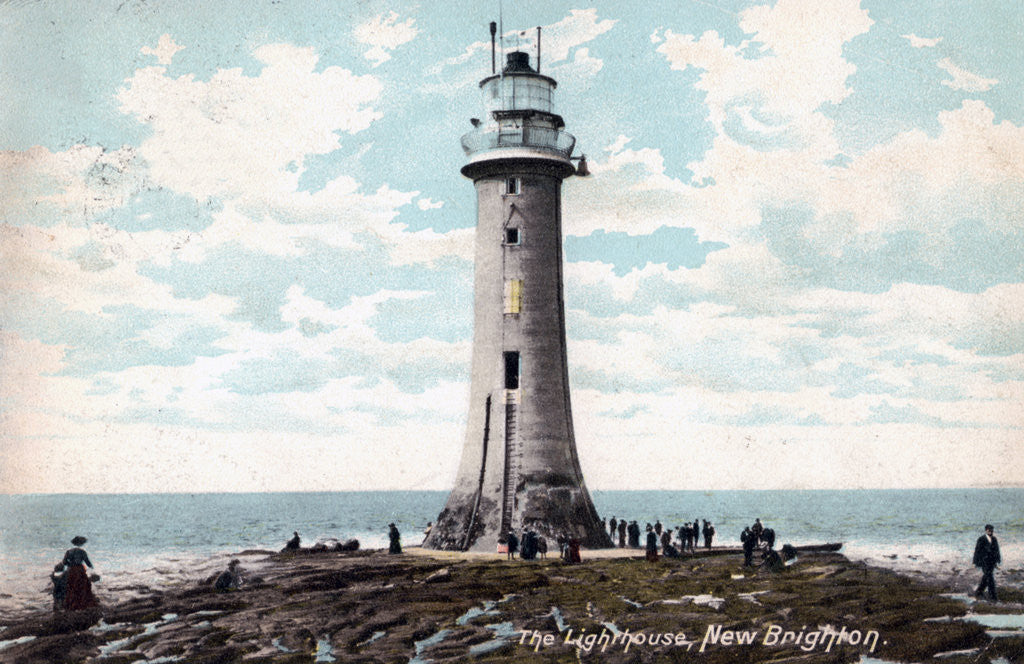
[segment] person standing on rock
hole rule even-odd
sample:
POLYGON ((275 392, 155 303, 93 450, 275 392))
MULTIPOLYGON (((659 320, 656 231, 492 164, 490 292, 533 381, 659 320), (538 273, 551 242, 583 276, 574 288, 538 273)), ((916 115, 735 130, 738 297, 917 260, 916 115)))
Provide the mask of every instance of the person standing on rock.
POLYGON ((512 530, 509 530, 507 537, 507 558, 510 560, 515 559, 515 555, 519 548, 519 539, 512 530))
POLYGON ((568 557, 567 562, 572 563, 581 563, 582 560, 580 551, 581 543, 577 537, 571 536, 568 541, 567 546, 567 555, 568 557))
POLYGON ((639 542, 640 532, 637 522, 634 520, 629 523, 627 528, 628 534, 628 543, 630 548, 639 548, 640 546, 639 542))
POLYGON ((627 521, 624 519, 619 522, 618 527, 618 531, 619 547, 625 549, 626 545, 627 521))
POLYGON ((704 545, 706 549, 711 549, 713 537, 715 533, 715 529, 711 523, 705 520, 703 528, 704 545))
POLYGON ((653 528, 650 524, 646 524, 646 543, 645 552, 646 560, 650 562, 657 562, 658 558, 658 538, 653 528))
POLYGON ((612 538, 614 538, 617 532, 618 522, 614 515, 610 520, 609 525, 609 532, 612 538))
POLYGON ((533 560, 536 558, 537 550, 537 535, 532 529, 528 529, 523 535, 521 549, 521 560, 533 560))
POLYGON ((985 534, 978 538, 973 557, 973 564, 982 569, 983 574, 980 584, 974 594, 980 599, 987 587, 989 596, 992 601, 997 601, 996 585, 994 578, 994 570, 1001 562, 1001 556, 998 541, 994 534, 994 528, 990 523, 984 526, 985 534))
POLYGON ((755 538, 755 546, 759 545, 761 541, 762 534, 764 530, 763 524, 762 524, 760 519, 756 517, 754 525, 749 528, 753 534, 755 538))
POLYGON ((751 529, 747 527, 745 527, 740 536, 744 557, 744 567, 752 566, 752 558, 754 549, 756 548, 757 538, 751 529))
POLYGON ((389 523, 389 554, 398 554, 402 553, 400 538, 400 534, 394 523, 389 523))
POLYGON ((679 558, 679 553, 672 543, 672 529, 665 529, 661 535, 662 555, 668 558, 679 558))
POLYGON ((71 541, 74 547, 66 551, 62 563, 66 570, 67 585, 64 601, 64 609, 72 611, 97 607, 99 603, 93 593, 91 582, 86 570, 86 566, 93 567, 86 551, 80 547, 88 541, 84 536, 76 536, 71 541))

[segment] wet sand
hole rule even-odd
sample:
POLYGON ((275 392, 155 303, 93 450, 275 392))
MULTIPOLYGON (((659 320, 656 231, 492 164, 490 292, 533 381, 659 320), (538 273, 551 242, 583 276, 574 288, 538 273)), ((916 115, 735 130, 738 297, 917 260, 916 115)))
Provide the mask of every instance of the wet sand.
POLYGON ((214 592, 211 579, 197 579, 166 590, 155 590, 95 612, 61 615, 38 613, 8 624, 0 634, 0 662, 37 663, 98 661, 111 664, 182 662, 460 662, 464 661, 613 662, 705 661, 710 662, 1024 662, 1024 593, 1004 590, 1000 603, 976 602, 965 593, 974 576, 908 576, 850 561, 836 553, 805 553, 779 572, 743 567, 741 554, 717 552, 649 563, 638 550, 583 551, 584 563, 571 566, 559 560, 509 561, 499 554, 447 553, 411 548, 399 556, 382 551, 268 553, 240 591, 214 592))

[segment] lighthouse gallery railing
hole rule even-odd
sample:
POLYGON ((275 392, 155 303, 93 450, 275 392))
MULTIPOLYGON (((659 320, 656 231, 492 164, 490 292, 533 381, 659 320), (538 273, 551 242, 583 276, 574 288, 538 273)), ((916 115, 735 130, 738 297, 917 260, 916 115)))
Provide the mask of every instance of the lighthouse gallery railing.
POLYGON ((576 138, 567 132, 553 128, 528 126, 518 128, 502 127, 493 127, 478 129, 464 135, 461 140, 462 146, 468 157, 480 152, 504 148, 529 148, 552 153, 563 158, 571 157, 576 138))

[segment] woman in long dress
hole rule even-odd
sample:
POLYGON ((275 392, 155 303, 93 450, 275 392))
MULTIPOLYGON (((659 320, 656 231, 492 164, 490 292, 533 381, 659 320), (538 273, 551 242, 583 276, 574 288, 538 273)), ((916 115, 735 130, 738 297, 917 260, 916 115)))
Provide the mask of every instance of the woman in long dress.
POLYGON ((64 601, 64 608, 71 611, 91 608, 100 606, 92 590, 92 585, 85 567, 92 568, 92 564, 85 550, 79 547, 88 541, 85 537, 77 536, 72 539, 73 548, 66 551, 62 562, 66 570, 67 586, 64 601))

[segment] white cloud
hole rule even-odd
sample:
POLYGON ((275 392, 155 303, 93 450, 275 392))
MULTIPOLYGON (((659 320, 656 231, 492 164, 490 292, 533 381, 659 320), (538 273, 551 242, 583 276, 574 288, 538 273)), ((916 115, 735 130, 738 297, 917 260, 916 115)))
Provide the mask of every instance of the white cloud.
MULTIPOLYGON (((313 50, 284 44, 261 46, 253 54, 266 65, 256 76, 247 76, 239 69, 218 70, 206 83, 191 76, 168 77, 163 67, 139 69, 118 94, 122 112, 133 114, 153 130, 138 149, 148 165, 148 183, 202 199, 215 197, 224 203, 224 210, 215 216, 215 223, 178 254, 185 260, 200 261, 210 248, 231 240, 275 255, 298 255, 301 241, 312 236, 330 245, 355 247, 353 235, 366 232, 384 240, 398 262, 430 262, 449 251, 464 256, 472 237, 462 230, 443 235, 429 231, 408 234, 404 227, 392 224, 401 207, 412 203, 420 193, 396 191, 385 184, 368 193, 353 176, 341 174, 313 193, 298 189, 308 155, 328 154, 339 149, 338 133, 359 133, 382 115, 373 107, 383 90, 380 81, 371 75, 358 76, 336 66, 317 70, 318 58, 313 50)), ((383 44, 397 44, 410 32, 390 16, 381 18, 385 31, 360 33, 383 44)), ((421 210, 439 206, 429 199, 420 199, 421 210)))
MULTIPOLYGON (((778 420, 743 425, 757 432, 803 420, 823 426, 866 427, 880 408, 902 408, 950 428, 985 434, 986 429, 1011 429, 1021 426, 1016 402, 1024 396, 1024 382, 1007 380, 999 374, 1020 375, 1023 355, 983 355, 970 345, 993 335, 1021 335, 1024 325, 1024 292, 1019 285, 997 287, 974 295, 933 286, 902 285, 880 295, 822 289, 782 295, 778 312, 762 311, 757 317, 733 306, 704 303, 681 309, 660 307, 644 315, 624 314, 611 318, 584 313, 568 298, 571 316, 587 338, 569 341, 570 372, 586 392, 593 373, 603 375, 608 384, 594 393, 603 396, 598 412, 580 418, 596 431, 615 430, 652 418, 662 400, 676 399, 679 405, 663 414, 650 431, 665 431, 701 423, 721 423, 757 411, 780 412, 778 420), (634 413, 619 425, 622 416, 607 413, 609 392, 615 391, 615 411, 634 413), (637 382, 654 382, 654 392, 633 389, 637 382)), ((705 294, 713 299, 733 296, 728 287, 705 294)), ((932 423, 909 422, 921 431, 938 430, 932 423)), ((641 281, 637 289, 646 299, 652 286, 641 281)))
POLYGON ((989 90, 994 86, 1000 82, 996 79, 988 79, 966 70, 956 65, 948 58, 944 58, 937 63, 939 68, 944 70, 953 77, 952 80, 943 80, 942 84, 956 90, 960 90, 968 92, 984 92, 989 90))
POLYGON ((575 51, 572 59, 553 67, 550 71, 545 69, 544 73, 562 82, 571 81, 581 81, 593 77, 603 68, 603 60, 591 56, 588 48, 582 47, 575 51))
POLYGON ((176 43, 170 35, 165 33, 160 37, 156 48, 148 47, 141 47, 140 52, 147 55, 153 55, 157 57, 157 60, 160 65, 169 65, 176 53, 186 48, 176 43))
MULTIPOLYGON (((571 52, 580 45, 587 43, 612 29, 618 21, 609 19, 599 20, 596 9, 572 9, 569 15, 557 22, 542 28, 542 67, 544 62, 560 62, 568 59, 571 52)), ((523 50, 535 50, 536 31, 526 33, 528 46, 522 46, 523 50)))
POLYGON ((900 35, 909 41, 912 47, 917 48, 935 47, 937 45, 942 41, 942 37, 934 38, 924 38, 911 33, 911 34, 900 35))
POLYGON ((821 143, 825 149, 832 149, 831 126, 817 111, 824 102, 838 104, 851 93, 845 82, 856 68, 843 57, 843 44, 868 30, 873 22, 855 0, 828 3, 810 2, 806 0, 782 0, 773 6, 756 6, 740 13, 740 27, 752 37, 738 46, 728 46, 717 32, 707 31, 699 38, 666 30, 657 50, 665 56, 673 69, 684 70, 690 66, 703 70, 697 88, 706 91, 711 120, 720 134, 725 133, 729 111, 734 103, 755 104, 767 115, 776 118, 795 133, 803 147, 821 143), (754 58, 745 57, 743 51, 751 45, 760 45, 760 55, 754 58))
POLYGON ((711 147, 700 160, 686 165, 694 174, 689 182, 668 175, 662 148, 629 146, 629 138, 620 136, 603 155, 588 155, 593 177, 584 182, 569 181, 580 202, 565 212, 567 233, 585 235, 599 228, 644 234, 662 226, 693 226, 701 239, 726 241, 731 244, 750 241, 746 235, 760 224, 761 207, 772 202, 813 198, 834 173, 824 163, 839 151, 832 120, 820 111, 824 103, 839 103, 851 93, 846 81, 856 69, 842 57, 845 43, 868 30, 873 22, 855 0, 824 4, 802 0, 783 0, 775 5, 752 8, 740 13, 740 26, 751 38, 735 47, 713 31, 698 37, 676 34, 671 29, 657 35, 657 48, 674 70, 694 67, 703 71, 696 86, 705 92, 708 117, 716 133, 711 147), (751 58, 744 54, 759 44, 760 52, 751 58))
POLYGON ((438 209, 444 206, 444 201, 434 201, 428 197, 424 197, 417 200, 417 205, 419 209, 424 211, 434 209, 438 209))
POLYGON ((381 83, 371 75, 358 76, 336 66, 317 71, 318 56, 311 49, 282 44, 261 46, 253 53, 265 66, 257 77, 245 76, 240 69, 220 69, 207 81, 196 80, 192 75, 170 78, 162 66, 138 69, 118 94, 122 112, 134 115, 153 131, 138 148, 148 163, 153 183, 202 199, 219 196, 260 199, 295 191, 307 155, 328 153, 338 149, 338 133, 359 133, 382 115, 372 107, 381 94, 381 83))
MULTIPOLYGON (((668 32, 658 49, 675 69, 695 66, 704 70, 697 87, 707 91, 706 101, 717 136, 700 160, 687 165, 694 175, 688 182, 667 175, 661 148, 632 148, 623 136, 608 148, 608 155, 588 155, 593 178, 567 184, 578 192, 581 203, 566 211, 566 230, 584 236, 597 229, 649 232, 662 225, 694 227, 701 239, 725 241, 734 247, 751 241, 765 208, 803 205, 816 212, 816 222, 804 230, 819 252, 836 258, 856 242, 885 243, 884 233, 916 229, 926 234, 932 247, 953 247, 953 238, 947 234, 959 221, 985 211, 972 230, 982 239, 988 232, 1012 233, 1017 197, 1024 187, 1022 130, 1007 121, 996 126, 992 112, 980 101, 968 101, 959 109, 938 114, 942 131, 938 137, 911 130, 848 160, 841 168, 826 165, 839 151, 832 122, 818 110, 823 103, 840 101, 848 92, 844 79, 854 70, 842 58, 842 43, 870 27, 872 21, 853 3, 843 3, 835 17, 816 2, 801 11, 798 2, 788 0, 775 6, 742 13, 742 27, 765 45, 764 55, 750 60, 712 32, 697 39, 668 32), (819 32, 810 27, 835 19, 837 25, 819 32), (827 73, 807 64, 808 58, 827 63, 827 73), (809 43, 799 35, 822 34, 822 38, 809 43), (791 33, 786 16, 803 26, 791 33), (778 141, 779 137, 799 136, 796 142, 778 141)), ((916 259, 926 261, 930 246, 922 246, 916 259)))
MULTIPOLYGON (((18 381, 3 392, 11 407, 0 416, 5 431, 18 436, 5 449, 5 465, 19 470, 14 476, 0 476, 0 491, 61 491, 49 481, 55 469, 81 472, 89 491, 173 490, 181 459, 200 458, 223 473, 227 463, 237 463, 243 476, 231 479, 232 490, 292 490, 321 484, 326 489, 424 485, 441 489, 457 463, 458 446, 468 389, 467 382, 442 380, 419 392, 409 392, 388 379, 370 380, 360 370, 347 377, 330 379, 313 391, 239 395, 224 380, 261 358, 290 357, 328 363, 338 349, 356 349, 396 376, 409 363, 435 362, 438 357, 469 367, 469 341, 451 344, 423 337, 409 343, 387 343, 379 337, 372 325, 383 303, 425 296, 423 291, 385 291, 352 299, 349 305, 335 310, 295 286, 290 289, 280 315, 292 326, 281 332, 260 332, 243 321, 228 320, 232 304, 225 298, 211 298, 198 302, 180 301, 172 308, 164 296, 149 303, 153 308, 190 315, 184 319, 170 316, 157 328, 145 329, 138 340, 166 347, 169 340, 203 324, 216 324, 225 335, 216 342, 225 352, 217 357, 199 357, 185 366, 135 366, 89 379, 62 376, 64 347, 26 340, 11 332, 0 334, 0 370, 18 381), (309 467, 274 473, 283 440, 292 455, 301 449, 316 450, 309 467), (414 421, 419 452, 399 456, 394 440, 406 439, 409 423, 414 421), (313 339, 300 333, 298 323, 305 319, 325 324, 325 331, 313 339), (133 412, 168 412, 168 421, 130 423, 133 412), (244 459, 235 459, 230 446, 244 440, 248 448, 244 459), (146 468, 156 464, 143 483, 127 468, 146 468), (385 470, 381 454, 396 454, 396 464, 385 470), (355 477, 344 470, 363 466, 367 471, 355 477), (223 453, 235 460, 209 463, 223 453), (103 458, 104 473, 96 470, 96 458, 103 458), (432 472, 420 477, 415 470, 428 467, 432 472), (96 378, 107 383, 97 391, 96 378)), ((224 490, 223 478, 200 469, 189 476, 190 463, 182 467, 195 489, 224 490)), ((133 285, 126 288, 135 298, 145 296, 133 285)), ((51 277, 68 281, 69 277, 49 272, 51 277)), ((41 284, 45 271, 34 269, 41 284)), ((10 248, 10 237, 0 247, 10 248)))
POLYGON ((376 67, 392 58, 390 52, 402 45, 411 41, 419 34, 419 30, 415 27, 415 19, 409 18, 404 21, 399 22, 399 15, 391 10, 387 15, 380 14, 355 28, 353 33, 358 42, 372 46, 364 55, 376 67))
MULTIPOLYGON (((549 68, 566 62, 576 49, 612 29, 618 21, 609 19, 598 19, 596 9, 573 10, 566 17, 552 24, 542 26, 541 49, 541 68, 546 72, 549 68)), ((505 43, 503 48, 506 53, 517 48, 531 54, 532 65, 536 66, 536 31, 512 29, 504 32, 505 43)), ((491 47, 489 40, 471 43, 461 55, 444 60, 439 66, 432 69, 431 73, 438 73, 445 67, 465 64, 480 53, 488 51, 491 47)), ((583 55, 575 54, 576 73, 597 72, 604 62, 589 55, 589 51, 584 50, 583 55)))
POLYGON ((0 223, 0 274, 7 289, 4 295, 25 294, 58 302, 64 310, 102 315, 104 308, 130 304, 143 308, 158 308, 170 314, 180 313, 200 316, 200 320, 212 323, 234 310, 234 303, 228 298, 210 295, 200 300, 184 300, 173 297, 171 286, 156 283, 138 274, 136 269, 139 262, 173 252, 176 245, 175 235, 159 231, 132 234, 113 230, 101 224, 95 224, 87 228, 60 226, 48 229, 18 228, 0 223), (112 259, 110 267, 101 271, 83 270, 74 256, 74 250, 91 241, 105 241, 112 259))
POLYGON ((1014 193, 1024 186, 1024 129, 1007 122, 995 124, 993 112, 981 101, 967 100, 960 108, 939 113, 940 133, 933 138, 922 131, 912 131, 901 134, 855 158, 845 169, 829 169, 826 181, 820 180, 820 196, 809 197, 822 215, 850 213, 855 224, 853 229, 823 227, 815 231, 832 237, 830 242, 843 242, 841 234, 850 230, 860 233, 883 232, 912 229, 919 230, 944 243, 948 242, 944 234, 960 218, 976 218, 978 209, 986 212, 975 222, 979 231, 1011 232, 1015 227, 1017 205, 1013 201, 1014 193))
POLYGON ((15 224, 51 225, 56 222, 81 224, 90 221, 98 214, 123 205, 146 185, 146 169, 135 148, 128 146, 115 150, 106 150, 100 147, 77 145, 63 152, 52 152, 38 145, 21 152, 10 151, 0 152, 0 219, 15 224))

